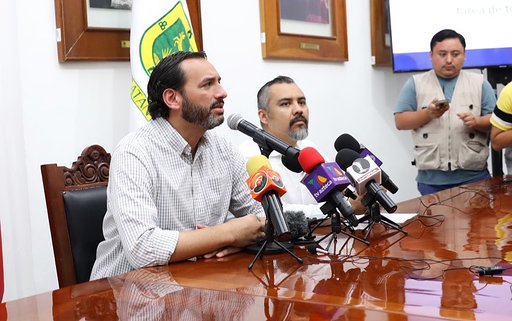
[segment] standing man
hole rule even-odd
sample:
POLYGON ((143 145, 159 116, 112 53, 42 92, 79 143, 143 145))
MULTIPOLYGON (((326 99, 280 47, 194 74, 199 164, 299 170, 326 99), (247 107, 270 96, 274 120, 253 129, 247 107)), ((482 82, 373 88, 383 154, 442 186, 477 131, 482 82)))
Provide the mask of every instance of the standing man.
POLYGON ((491 140, 493 149, 498 150, 505 148, 505 161, 507 168, 507 173, 512 175, 512 100, 512 82, 509 82, 502 90, 497 101, 496 107, 491 117, 490 121, 492 125, 491 134, 491 140))
POLYGON ((146 266, 163 265, 201 255, 210 256, 224 256, 264 237, 264 220, 255 215, 264 215, 261 205, 252 199, 245 181, 247 177, 243 158, 229 142, 208 131, 224 121, 224 99, 228 95, 220 83, 221 78, 212 64, 208 62, 204 52, 178 52, 162 60, 155 68, 150 77, 148 84, 149 112, 153 118, 148 124, 123 139, 114 151, 111 163, 107 197, 107 211, 103 226, 105 240, 98 245, 96 261, 93 268, 91 279, 113 276, 146 266), (228 211, 234 214, 235 218, 226 222, 228 211))
POLYGON ((490 84, 482 75, 461 70, 464 64, 466 43, 462 35, 453 30, 444 29, 434 35, 430 44, 430 56, 433 70, 411 77, 402 88, 394 114, 396 127, 400 130, 411 130, 414 143, 414 163, 418 169, 417 181, 420 194, 425 195, 467 183, 488 178, 487 162, 489 151, 487 141, 490 128, 489 118, 496 103, 496 97, 490 84), (447 103, 441 103, 445 98, 447 103))

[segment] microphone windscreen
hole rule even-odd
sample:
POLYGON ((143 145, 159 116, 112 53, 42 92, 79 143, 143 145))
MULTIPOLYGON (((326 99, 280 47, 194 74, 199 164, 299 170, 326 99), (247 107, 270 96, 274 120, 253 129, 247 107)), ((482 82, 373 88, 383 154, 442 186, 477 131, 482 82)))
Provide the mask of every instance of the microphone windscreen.
POLYGON ((291 235, 291 241, 301 238, 309 233, 309 225, 304 212, 302 211, 285 211, 284 214, 285 219, 290 231, 291 235))
POLYGON ((290 157, 283 155, 281 157, 282 164, 289 170, 296 173, 301 173, 303 170, 298 160, 298 157, 290 157))
POLYGON ((338 151, 345 148, 350 149, 359 153, 361 148, 361 147, 358 141, 352 136, 350 134, 344 133, 337 138, 334 144, 335 150, 338 151))
POLYGON ((255 155, 248 160, 246 166, 247 171, 249 175, 250 176, 251 176, 262 167, 264 166, 270 169, 272 168, 268 159, 268 158, 263 155, 255 155))
POLYGON ((228 127, 234 130, 236 130, 238 129, 238 125, 243 119, 241 115, 237 113, 236 113, 228 116, 227 121, 228 127))
POLYGON ((358 153, 353 150, 346 148, 344 148, 339 151, 338 152, 336 156, 336 163, 346 172, 347 168, 351 166, 356 159, 360 157, 359 153, 358 153))
POLYGON ((323 157, 315 148, 311 147, 305 147, 305 148, 301 150, 298 156, 298 160, 300 165, 307 174, 311 173, 311 171, 319 165, 324 163, 325 161, 323 157))

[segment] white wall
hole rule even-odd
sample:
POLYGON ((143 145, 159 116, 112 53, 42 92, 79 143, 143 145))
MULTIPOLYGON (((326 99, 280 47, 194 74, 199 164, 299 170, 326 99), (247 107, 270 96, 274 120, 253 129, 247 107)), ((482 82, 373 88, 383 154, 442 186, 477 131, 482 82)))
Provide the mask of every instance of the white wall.
MULTIPOLYGON (((0 12, 2 48, 0 52, 0 76, 2 91, 0 142, 0 176, 0 217, 2 225, 6 287, 4 302, 58 288, 40 171, 40 164, 55 162, 60 165, 70 165, 85 146, 97 143, 111 151, 119 139, 129 131, 129 108, 130 70, 128 62, 78 62, 58 63, 55 30, 54 0, 39 1, 0 1, 0 12)), ((391 196, 396 202, 417 196, 414 179, 416 170, 410 165, 411 141, 407 132, 399 132, 395 129, 392 115, 395 99, 409 74, 393 74, 389 68, 375 68, 371 66, 370 48, 369 1, 347 0, 349 62, 339 63, 261 60, 258 0, 201 0, 204 48, 223 78, 223 83, 229 94, 226 104, 226 114, 239 113, 256 124, 256 92, 263 83, 279 74, 290 75, 306 93, 311 111, 310 136, 328 156, 334 158, 333 142, 342 133, 350 133, 368 147, 384 161, 383 167, 400 188, 398 194, 391 196)), ((215 131, 230 135, 235 143, 245 140, 246 136, 223 125, 215 131)))
POLYGON ((119 139, 128 132, 128 115, 129 95, 131 82, 129 62, 98 62, 58 63, 55 25, 54 0, 40 1, 1 1, 0 12, 2 48, 0 52, 2 89, 2 115, 0 135, 1 151, 0 156, 0 191, 10 191, 0 195, 0 217, 2 224, 5 276, 5 288, 4 302, 57 288, 57 281, 43 189, 41 180, 40 165, 46 163, 55 163, 70 166, 86 145, 97 143, 111 151, 119 139))

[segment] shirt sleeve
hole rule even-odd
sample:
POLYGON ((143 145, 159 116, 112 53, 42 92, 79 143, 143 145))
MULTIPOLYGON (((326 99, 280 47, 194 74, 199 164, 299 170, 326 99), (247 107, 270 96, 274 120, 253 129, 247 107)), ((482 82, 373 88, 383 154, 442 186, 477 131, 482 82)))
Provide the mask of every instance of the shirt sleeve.
POLYGON ((492 87, 488 81, 486 80, 485 79, 482 85, 482 104, 481 113, 482 115, 486 115, 492 113, 496 105, 496 96, 494 91, 492 87))
POLYGON ((112 160, 113 164, 109 179, 109 209, 112 213, 122 244, 124 254, 133 268, 167 264, 177 245, 179 232, 160 228, 158 222, 158 210, 152 196, 154 189, 152 179, 155 175, 151 168, 145 164, 151 164, 150 160, 144 158, 144 153, 139 150, 135 152, 128 148, 120 150, 112 160))
POLYGON ((508 84, 501 92, 490 120, 491 124, 499 129, 504 131, 512 129, 512 83, 508 84))
POLYGON ((395 107, 395 113, 405 112, 410 111, 416 111, 417 107, 416 90, 414 81, 411 76, 406 82, 402 88, 398 98, 397 103, 395 107))
POLYGON ((512 114, 512 83, 509 83, 509 84, 505 86, 501 92, 499 97, 497 101, 497 105, 500 109, 509 114, 512 114))

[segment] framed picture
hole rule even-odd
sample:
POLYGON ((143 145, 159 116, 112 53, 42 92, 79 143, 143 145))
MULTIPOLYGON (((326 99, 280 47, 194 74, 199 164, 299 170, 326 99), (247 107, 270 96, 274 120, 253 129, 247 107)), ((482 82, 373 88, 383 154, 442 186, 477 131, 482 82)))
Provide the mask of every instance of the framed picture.
POLYGON ((131 21, 131 14, 132 0, 86 0, 87 6, 86 5, 87 14, 87 24, 89 28, 100 28, 123 29, 130 29, 131 21))
MULTIPOLYGON (((129 60, 130 54, 130 34, 129 29, 131 21, 130 11, 132 0, 55 0, 58 52, 59 62, 86 60, 96 61, 107 60, 116 61, 129 60)), ((186 0, 190 15, 199 51, 202 50, 202 38, 200 8, 200 0, 186 0)))
POLYGON ((343 62, 348 60, 348 54, 346 26, 346 0, 260 0, 261 37, 263 58, 314 60, 343 62))
POLYGON ((374 66, 391 66, 392 63, 391 58, 391 51, 390 28, 388 12, 388 0, 370 0, 370 14, 371 36, 371 51, 373 63, 374 66))

